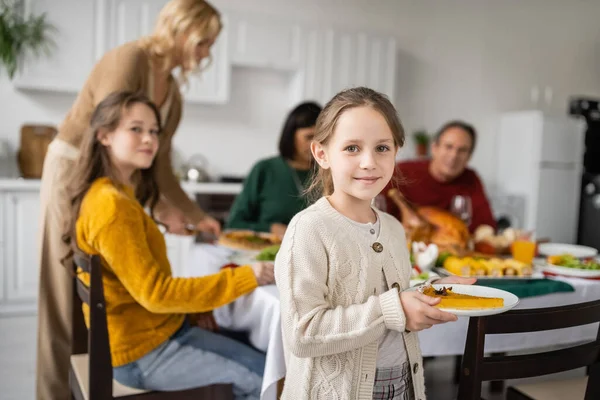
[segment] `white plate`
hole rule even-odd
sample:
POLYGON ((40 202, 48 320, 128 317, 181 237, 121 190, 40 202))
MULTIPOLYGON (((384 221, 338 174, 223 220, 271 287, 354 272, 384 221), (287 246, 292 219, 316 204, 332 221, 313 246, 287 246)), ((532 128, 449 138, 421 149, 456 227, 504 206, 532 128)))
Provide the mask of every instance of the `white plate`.
POLYGON ((594 257, 598 254, 598 250, 594 248, 586 246, 576 245, 571 244, 551 243, 543 243, 539 245, 538 250, 541 255, 548 256, 566 254, 570 254, 577 258, 583 258, 594 257))
POLYGON ((419 285, 426 282, 426 280, 424 279, 411 279, 409 283, 409 286, 414 286, 419 285))
POLYGON ((588 278, 600 278, 600 270, 590 270, 574 268, 564 267, 546 263, 545 265, 541 265, 540 268, 544 271, 548 272, 552 274, 560 275, 569 277, 588 278))
MULTIPOLYGON (((483 297, 496 297, 504 299, 504 306, 499 308, 495 308, 473 309, 469 310, 445 308, 441 308, 439 309, 459 316, 483 316, 499 314, 510 310, 516 306, 519 302, 519 298, 515 295, 509 292, 499 289, 476 285, 444 284, 432 284, 434 288, 439 290, 443 287, 451 287, 453 292, 457 293, 483 297)), ((410 288, 406 290, 417 290, 417 288, 410 288)))

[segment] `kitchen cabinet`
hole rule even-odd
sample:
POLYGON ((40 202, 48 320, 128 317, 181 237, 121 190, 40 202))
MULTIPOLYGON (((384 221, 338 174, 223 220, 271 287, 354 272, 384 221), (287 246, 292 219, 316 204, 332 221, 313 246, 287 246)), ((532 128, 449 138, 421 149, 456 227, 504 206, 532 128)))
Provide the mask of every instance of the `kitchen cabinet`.
POLYGON ((0 305, 0 315, 5 314, 23 313, 28 314, 35 312, 39 277, 38 250, 38 238, 40 203, 38 189, 28 189, 0 191, 0 305))
MULTIPOLYGON (((209 104, 224 104, 230 101, 232 66, 248 67, 288 72, 291 80, 289 98, 292 105, 307 100, 315 100, 324 103, 340 90, 355 86, 367 86, 386 94, 393 102, 395 95, 396 55, 396 41, 392 36, 363 31, 349 31, 332 26, 315 26, 292 19, 285 20, 231 10, 221 10, 224 27, 212 49, 211 56, 201 73, 189 75, 188 83, 182 86, 182 93, 186 103, 209 104)), ((28 62, 14 81, 17 88, 24 89, 78 93, 96 61, 111 48, 151 33, 164 0, 34 0, 25 0, 26 12, 47 12, 49 20, 57 27, 56 47, 50 57, 28 62)))
POLYGON ((58 29, 53 35, 55 45, 50 48, 50 52, 48 56, 42 54, 38 57, 27 59, 13 81, 14 86, 19 89, 27 89, 76 93, 80 90, 98 55, 104 49, 99 49, 95 30, 89 28, 97 25, 101 9, 96 1, 66 0, 61 0, 61 6, 56 6, 56 0, 24 0, 24 10, 26 14, 33 13, 37 15, 47 12, 47 19, 58 29))
POLYGON ((296 70, 300 65, 301 28, 298 23, 268 20, 262 17, 237 14, 232 14, 230 20, 231 27, 230 34, 230 49, 232 65, 282 70, 296 70))
MULTIPOLYGON (((49 21, 57 27, 56 44, 49 58, 41 57, 26 63, 14 81, 15 88, 72 93, 78 93, 97 60, 107 51, 117 46, 151 33, 158 13, 165 2, 158 0, 61 0, 58 7, 55 0, 25 0, 25 11, 38 14, 46 11, 49 21)), ((192 74, 181 91, 187 103, 208 103, 217 104, 226 103, 229 99, 229 87, 231 71, 227 49, 228 33, 225 27, 212 49, 212 56, 209 64, 201 74, 192 74)), ((223 15, 224 23, 228 17, 223 15)))
POLYGON ((303 34, 304 40, 302 45, 300 70, 295 83, 296 96, 299 101, 303 99, 313 99, 323 103, 327 102, 335 94, 343 89, 358 86, 366 86, 386 94, 393 103, 394 99, 396 64, 396 43, 394 37, 377 35, 364 32, 353 32, 340 30, 316 28, 306 28, 303 34))

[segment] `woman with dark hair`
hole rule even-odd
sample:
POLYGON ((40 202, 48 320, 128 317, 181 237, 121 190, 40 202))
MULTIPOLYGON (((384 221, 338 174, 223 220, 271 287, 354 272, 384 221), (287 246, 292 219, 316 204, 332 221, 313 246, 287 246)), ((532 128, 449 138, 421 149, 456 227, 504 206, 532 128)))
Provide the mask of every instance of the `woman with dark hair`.
POLYGON ((321 106, 313 102, 306 102, 297 106, 288 116, 284 124, 279 144, 279 156, 264 159, 255 164, 245 181, 243 189, 234 202, 226 227, 236 229, 247 229, 263 232, 270 232, 282 237, 291 218, 307 205, 303 196, 306 185, 309 181, 312 162, 310 144, 313 138, 317 118, 321 110, 321 106))

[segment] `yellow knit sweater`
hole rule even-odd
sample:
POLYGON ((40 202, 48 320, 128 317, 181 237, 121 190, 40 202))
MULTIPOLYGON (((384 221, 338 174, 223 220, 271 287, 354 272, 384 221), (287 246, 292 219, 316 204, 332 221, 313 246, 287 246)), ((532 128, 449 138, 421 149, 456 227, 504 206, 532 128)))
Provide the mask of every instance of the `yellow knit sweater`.
MULTIPOLYGON (((155 223, 136 200, 132 188, 114 185, 108 178, 101 178, 94 182, 84 198, 76 225, 77 243, 81 250, 89 254, 99 254, 102 260, 104 289, 112 363, 116 367, 135 361, 160 345, 179 329, 183 322, 186 313, 195 313, 208 311, 231 302, 238 297, 252 291, 257 285, 252 269, 247 266, 225 270, 217 274, 194 278, 173 278, 167 256, 166 245, 162 234, 155 223)), ((84 315, 89 327, 89 308, 84 304, 84 315)), ((88 274, 80 273, 83 282, 89 283, 88 274)))

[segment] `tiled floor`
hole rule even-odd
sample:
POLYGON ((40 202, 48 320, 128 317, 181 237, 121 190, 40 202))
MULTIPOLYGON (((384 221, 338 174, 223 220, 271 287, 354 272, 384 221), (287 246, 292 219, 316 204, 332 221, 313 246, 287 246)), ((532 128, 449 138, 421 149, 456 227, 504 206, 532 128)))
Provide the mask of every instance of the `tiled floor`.
POLYGON ((34 399, 35 393, 34 383, 35 381, 35 356, 36 338, 37 334, 36 329, 36 318, 32 316, 28 317, 0 318, 0 385, 1 391, 0 398, 3 400, 27 400, 34 399))
MULTIPOLYGON (((0 399, 5 400, 25 400, 34 399, 36 322, 35 317, 16 317, 12 318, 0 318, 0 386, 1 390, 0 399)), ((452 382, 452 376, 454 361, 453 357, 442 357, 425 362, 425 372, 428 400, 449 400, 455 398, 457 388, 452 382)), ((539 379, 548 379, 565 378, 584 374, 582 369, 562 374, 550 375, 539 379)), ((482 397, 488 400, 504 400, 503 394, 490 394, 486 383, 482 392, 482 397)), ((509 386, 519 381, 508 382, 509 386)), ((578 400, 576 399, 564 399, 568 400, 578 400)))

